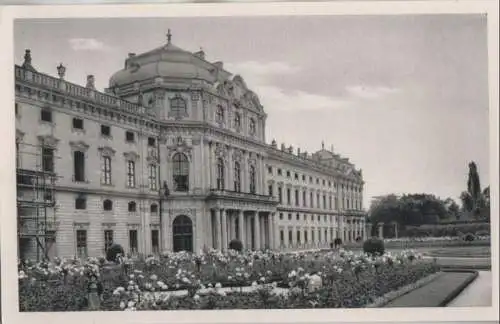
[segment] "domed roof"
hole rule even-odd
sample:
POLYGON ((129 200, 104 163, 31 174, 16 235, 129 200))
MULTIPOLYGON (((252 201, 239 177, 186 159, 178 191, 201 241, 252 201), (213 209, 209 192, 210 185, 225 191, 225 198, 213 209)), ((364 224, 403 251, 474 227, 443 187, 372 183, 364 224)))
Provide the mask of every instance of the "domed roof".
POLYGON ((203 56, 199 53, 195 54, 184 50, 172 44, 169 37, 169 42, 165 45, 139 55, 130 54, 125 63, 125 68, 113 74, 109 81, 109 88, 117 87, 160 77, 188 79, 202 79, 211 82, 216 82, 216 75, 214 67, 212 64, 204 60, 203 56))

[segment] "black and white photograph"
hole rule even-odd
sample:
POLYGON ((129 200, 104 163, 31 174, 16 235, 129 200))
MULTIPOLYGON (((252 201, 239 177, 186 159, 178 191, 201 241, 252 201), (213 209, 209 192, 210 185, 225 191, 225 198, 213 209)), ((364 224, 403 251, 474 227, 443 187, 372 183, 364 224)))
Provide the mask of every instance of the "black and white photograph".
MULTIPOLYGON (((288 9, 282 14, 248 14, 234 5, 236 14, 219 14, 216 5, 176 16, 166 6, 115 12, 109 6, 93 13, 82 5, 62 10, 33 8, 12 18, 6 32, 12 42, 6 61, 9 84, 2 123, 4 155, 12 158, 2 164, 2 251, 2 293, 4 323, 7 303, 9 316, 50 322, 50 313, 87 314, 97 322, 100 314, 137 321, 142 313, 170 321, 173 312, 205 320, 217 313, 224 322, 241 322, 244 318, 232 318, 224 310, 245 311, 243 317, 264 320, 271 309, 276 319, 290 311, 301 311, 306 322, 308 312, 323 310, 324 321, 334 319, 327 311, 354 309, 392 312, 402 308, 417 312, 468 311, 498 319, 498 267, 491 263, 497 252, 498 194, 497 126, 498 102, 491 91, 491 16, 485 12, 427 12, 388 14, 318 12, 305 14, 288 9)), ((359 314, 358 320, 375 319, 359 314)))

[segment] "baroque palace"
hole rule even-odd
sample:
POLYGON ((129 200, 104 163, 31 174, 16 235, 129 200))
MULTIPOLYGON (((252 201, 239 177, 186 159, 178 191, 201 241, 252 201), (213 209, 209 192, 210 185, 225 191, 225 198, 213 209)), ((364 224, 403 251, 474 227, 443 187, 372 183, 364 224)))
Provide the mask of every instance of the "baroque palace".
POLYGON ((23 64, 15 67, 15 89, 18 229, 20 258, 101 256, 112 243, 121 244, 127 253, 155 254, 164 251, 191 251, 196 253, 211 248, 226 250, 231 239, 240 239, 245 249, 279 249, 285 251, 327 247, 338 237, 347 242, 366 237, 362 172, 346 159, 323 147, 313 154, 265 140, 266 114, 256 94, 247 88, 244 79, 225 70, 222 62, 208 62, 203 51, 191 53, 173 45, 169 31, 166 45, 139 55, 130 52, 122 69, 109 78, 109 87, 102 93, 95 89, 93 76, 88 76, 86 87, 64 81, 66 67, 57 66, 58 77, 53 77, 35 70, 30 50, 26 50, 23 64))

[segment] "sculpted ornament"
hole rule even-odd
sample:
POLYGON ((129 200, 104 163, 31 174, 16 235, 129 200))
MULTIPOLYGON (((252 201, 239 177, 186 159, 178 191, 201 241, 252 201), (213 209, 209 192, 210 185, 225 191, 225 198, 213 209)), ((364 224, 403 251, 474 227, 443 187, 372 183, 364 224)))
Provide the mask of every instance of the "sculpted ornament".
POLYGON ((226 158, 227 158, 227 150, 225 146, 226 145, 224 145, 217 143, 215 149, 215 153, 217 157, 226 158))
POLYGON ((171 158, 174 154, 178 153, 182 153, 186 155, 190 161, 191 160, 192 154, 192 147, 180 136, 179 136, 174 139, 173 144, 167 146, 168 154, 171 158))
POLYGON ((236 161, 241 161, 243 157, 243 153, 239 149, 235 149, 233 155, 233 160, 236 161))

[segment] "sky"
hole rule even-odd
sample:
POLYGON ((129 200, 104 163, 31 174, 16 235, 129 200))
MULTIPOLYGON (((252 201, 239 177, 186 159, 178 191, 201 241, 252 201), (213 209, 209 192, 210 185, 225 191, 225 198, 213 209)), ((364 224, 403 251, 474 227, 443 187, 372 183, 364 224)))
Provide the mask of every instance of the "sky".
POLYGON ((165 45, 167 29, 172 29, 172 44, 193 52, 203 48, 209 61, 223 61, 225 69, 244 78, 249 87, 257 93, 268 115, 266 137, 268 144, 273 140, 310 152, 320 149, 322 142, 363 170, 365 189, 364 205, 368 208, 371 197, 393 193, 431 193, 443 198, 457 199, 466 188, 469 161, 476 161, 483 187, 489 184, 489 133, 487 43, 486 17, 479 15, 395 15, 391 16, 334 16, 147 18, 19 20, 15 23, 15 64, 22 64, 25 49, 31 49, 33 65, 38 71, 57 76, 56 66, 61 63, 67 67, 66 79, 85 86, 87 75, 94 74, 98 90, 107 87, 110 76, 122 68, 129 52, 140 53, 165 45))

